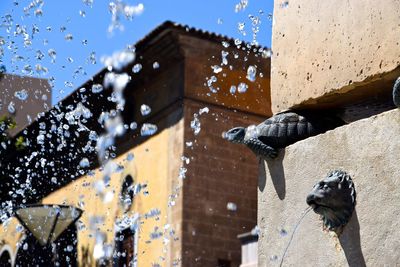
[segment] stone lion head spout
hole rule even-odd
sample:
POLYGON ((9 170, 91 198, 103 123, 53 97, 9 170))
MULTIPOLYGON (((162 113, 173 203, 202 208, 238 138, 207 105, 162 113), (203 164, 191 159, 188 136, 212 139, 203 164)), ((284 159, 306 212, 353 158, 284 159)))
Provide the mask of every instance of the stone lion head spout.
POLYGON ((315 213, 320 214, 323 220, 324 225, 330 230, 335 230, 344 225, 347 224, 351 217, 356 203, 356 193, 354 185, 350 176, 345 172, 340 170, 336 170, 329 173, 327 177, 315 184, 311 192, 307 197, 306 201, 309 206, 311 206, 315 213))

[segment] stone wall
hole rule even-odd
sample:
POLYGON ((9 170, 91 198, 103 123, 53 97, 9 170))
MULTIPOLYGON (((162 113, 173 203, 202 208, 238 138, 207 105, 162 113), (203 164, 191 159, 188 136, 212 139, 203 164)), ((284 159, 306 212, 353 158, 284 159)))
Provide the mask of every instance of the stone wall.
POLYGON ((400 196, 400 169, 399 158, 400 142, 396 142, 400 133, 400 110, 393 110, 373 117, 355 122, 318 136, 306 139, 286 148, 277 159, 267 162, 261 166, 258 203, 259 207, 258 222, 261 229, 259 243, 259 266, 278 266, 296 224, 303 212, 307 208, 306 197, 314 184, 324 177, 330 170, 341 169, 352 175, 357 193, 357 205, 350 221, 339 236, 332 232, 323 229, 321 220, 318 215, 312 212, 307 214, 295 234, 282 266, 354 266, 396 266, 400 261, 400 234, 398 230, 400 226, 400 207, 398 203, 400 196))
POLYGON ((294 0, 288 1, 276 0, 274 8, 274 18, 272 48, 273 54, 271 61, 271 89, 272 109, 273 113, 298 105, 312 105, 324 103, 333 104, 349 99, 350 93, 356 98, 361 94, 372 94, 379 90, 383 90, 382 86, 374 86, 374 88, 364 88, 366 84, 379 80, 392 79, 387 77, 392 72, 398 73, 398 67, 400 63, 400 26, 400 2, 395 0, 376 1, 372 0, 358 1, 339 0, 335 1, 324 1, 312 0, 308 1, 294 0))
POLYGON ((396 266, 400 260, 400 235, 398 229, 400 225, 398 200, 400 196, 400 168, 398 163, 400 143, 396 141, 400 132, 400 112, 392 108, 391 92, 394 81, 399 75, 400 56, 399 51, 400 41, 400 1, 391 0, 378 2, 370 0, 362 1, 321 1, 275 0, 271 68, 271 104, 273 113, 288 109, 328 109, 345 120, 348 124, 323 134, 300 141, 282 150, 278 158, 260 164, 258 204, 259 248, 259 266, 279 266, 283 258, 283 266, 396 266), (325 229, 319 216, 312 211, 306 215, 297 230, 287 251, 286 257, 282 257, 297 223, 307 207, 306 198, 315 183, 326 177, 328 172, 337 169, 344 170, 352 176, 357 192, 357 205, 350 221, 339 234, 325 229))

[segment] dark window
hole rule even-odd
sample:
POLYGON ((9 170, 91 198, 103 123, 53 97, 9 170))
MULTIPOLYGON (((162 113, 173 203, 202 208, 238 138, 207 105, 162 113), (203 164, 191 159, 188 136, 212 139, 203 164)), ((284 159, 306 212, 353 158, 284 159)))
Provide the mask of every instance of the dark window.
POLYGON ((124 210, 124 211, 128 211, 130 208, 131 207, 134 195, 133 186, 134 181, 131 175, 128 175, 124 180, 123 184, 122 185, 120 197, 121 204, 124 210))
POLYGON ((218 259, 218 265, 216 266, 221 267, 229 267, 231 266, 231 262, 228 260, 222 259, 218 259))
POLYGON ((77 266, 77 230, 75 224, 72 224, 60 235, 54 243, 46 246, 42 246, 32 234, 28 233, 18 250, 16 258, 16 266, 69 266, 73 267, 77 266))
POLYGON ((0 267, 11 267, 12 265, 11 257, 8 251, 4 251, 0 257, 0 267))
POLYGON ((135 244, 135 240, 134 230, 133 232, 130 228, 124 230, 117 233, 115 239, 114 267, 115 266, 121 267, 125 267, 134 266, 135 250, 134 248, 135 244))

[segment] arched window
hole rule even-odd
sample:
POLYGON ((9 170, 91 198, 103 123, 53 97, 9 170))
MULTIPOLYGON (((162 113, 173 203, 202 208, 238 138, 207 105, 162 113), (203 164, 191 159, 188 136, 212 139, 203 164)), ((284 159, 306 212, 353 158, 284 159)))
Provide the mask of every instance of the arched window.
POLYGON ((127 175, 123 181, 120 196, 120 201, 123 208, 124 212, 126 212, 131 208, 133 200, 134 194, 134 183, 133 179, 131 175, 127 175))
POLYGON ((4 251, 3 252, 0 257, 0 266, 9 267, 13 266, 12 265, 12 261, 10 253, 6 250, 4 251))

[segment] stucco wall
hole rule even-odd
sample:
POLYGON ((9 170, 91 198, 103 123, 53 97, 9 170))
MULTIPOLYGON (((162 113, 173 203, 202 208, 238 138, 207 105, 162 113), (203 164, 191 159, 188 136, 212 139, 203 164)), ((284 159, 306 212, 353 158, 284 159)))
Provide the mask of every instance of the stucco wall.
POLYGON ((400 169, 399 158, 400 142, 397 141, 400 133, 400 110, 394 110, 335 129, 324 134, 301 141, 286 148, 277 159, 260 165, 258 204, 258 223, 260 228, 259 251, 259 266, 278 266, 295 225, 307 206, 306 197, 315 183, 326 176, 329 171, 336 169, 343 169, 352 176, 357 192, 357 205, 350 222, 339 237, 335 233, 324 230, 319 216, 311 211, 304 219, 298 229, 288 250, 282 266, 396 266, 400 261, 400 222, 399 218, 400 212, 400 169))
MULTIPOLYGON (((310 1, 293 0, 289 1, 275 0, 272 46, 273 55, 271 59, 271 89, 272 109, 274 113, 302 103, 314 104, 320 102, 322 97, 331 97, 335 94, 340 94, 355 90, 364 90, 364 84, 378 79, 382 79, 384 75, 395 70, 400 65, 400 26, 400 1, 394 0, 376 1, 372 0, 358 1, 350 1, 344 0, 330 1, 308 0, 310 1)), ((337 95, 336 100, 344 97, 337 95)))

